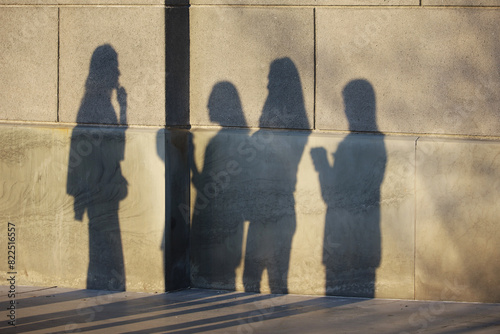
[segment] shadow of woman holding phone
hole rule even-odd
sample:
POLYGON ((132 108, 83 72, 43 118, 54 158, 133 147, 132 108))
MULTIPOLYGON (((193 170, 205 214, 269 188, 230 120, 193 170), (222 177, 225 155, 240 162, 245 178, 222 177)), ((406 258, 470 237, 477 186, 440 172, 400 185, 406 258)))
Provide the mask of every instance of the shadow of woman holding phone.
POLYGON ((325 222, 323 250, 323 262, 326 274, 326 284, 325 291, 327 295, 335 295, 369 297, 375 297, 376 270, 380 264, 381 254, 380 209, 380 189, 384 176, 387 159, 383 133, 378 132, 376 121, 376 110, 375 91, 367 80, 359 79, 348 82, 343 91, 345 111, 351 133, 344 138, 333 155, 334 160, 333 167, 328 163, 325 148, 312 148, 311 154, 320 181, 322 196, 328 207, 325 222), (371 131, 369 135, 354 134, 355 131, 371 131))
POLYGON ((85 93, 80 106, 76 120, 78 124, 72 132, 67 181, 67 193, 74 197, 74 218, 82 222, 86 211, 88 217, 89 259, 87 278, 87 289, 117 290, 122 291, 126 288, 124 263, 119 218, 119 204, 127 195, 127 181, 122 174, 120 163, 124 160, 125 134, 127 127, 127 95, 125 89, 119 85, 118 55, 111 45, 105 44, 95 49, 91 59, 89 72, 85 86, 85 93), (119 124, 120 127, 106 129, 83 126, 84 123, 119 124), (112 104, 112 97, 114 90, 120 107, 119 120, 112 104))

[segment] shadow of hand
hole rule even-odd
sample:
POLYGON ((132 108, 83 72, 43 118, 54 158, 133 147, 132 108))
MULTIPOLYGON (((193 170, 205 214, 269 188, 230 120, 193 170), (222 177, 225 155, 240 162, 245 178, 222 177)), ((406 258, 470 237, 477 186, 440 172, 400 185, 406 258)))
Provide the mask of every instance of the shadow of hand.
POLYGON ((326 150, 325 149, 321 147, 316 147, 318 148, 312 148, 310 152, 316 170, 318 171, 328 165, 326 150))

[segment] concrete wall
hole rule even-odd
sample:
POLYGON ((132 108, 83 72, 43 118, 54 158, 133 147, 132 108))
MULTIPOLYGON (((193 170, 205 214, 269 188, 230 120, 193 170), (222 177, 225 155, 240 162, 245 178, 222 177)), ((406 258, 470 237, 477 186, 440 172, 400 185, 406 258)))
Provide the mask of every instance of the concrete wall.
MULTIPOLYGON (((242 0, 63 0, 6 0, 0 6, 1 83, 0 92, 1 181, 0 229, 6 230, 8 222, 16 224, 16 265, 18 284, 157 291, 187 286, 268 292, 490 302, 500 302, 498 283, 500 252, 495 242, 500 236, 498 200, 500 196, 499 133, 500 50, 495 38, 499 33, 500 6, 496 1, 440 0, 242 0)), ((7 252, 0 254, 0 271, 7 273, 7 252)))
MULTIPOLYGON (((0 108, 2 149, 0 162, 1 192, 0 227, 6 232, 8 221, 16 225, 16 260, 17 284, 118 290, 161 291, 188 286, 187 246, 189 226, 184 223, 181 211, 169 209, 188 202, 189 188, 187 161, 188 133, 180 128, 186 125, 188 80, 183 84, 180 79, 188 76, 188 63, 173 70, 168 61, 188 52, 188 40, 182 41, 178 35, 166 34, 174 22, 185 21, 187 9, 181 6, 165 7, 163 1, 34 1, 3 1, 0 6, 1 50, 0 74, 2 78, 0 108), (169 103, 166 103, 166 87, 173 87, 172 80, 176 80, 177 91, 169 93, 169 103)), ((3 273, 8 272, 7 252, 2 252, 0 268, 3 273)), ((0 243, 5 246, 6 237, 0 243)))
POLYGON ((500 233, 498 203, 500 198, 499 131, 500 52, 495 36, 499 34, 500 7, 496 1, 356 1, 215 0, 191 1, 190 16, 191 41, 190 110, 193 137, 191 263, 191 279, 194 286, 257 291, 493 302, 500 301, 498 284, 500 251, 495 246, 500 233))

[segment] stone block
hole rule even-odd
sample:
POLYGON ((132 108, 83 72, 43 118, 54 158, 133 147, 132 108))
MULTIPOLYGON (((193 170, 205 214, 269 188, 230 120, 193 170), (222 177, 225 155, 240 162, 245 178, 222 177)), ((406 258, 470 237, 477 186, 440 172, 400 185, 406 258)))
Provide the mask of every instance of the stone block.
POLYGON ((10 5, 39 5, 37 6, 46 5, 98 5, 102 6, 117 5, 154 5, 177 4, 187 4, 187 0, 72 0, 7 0, 3 0, 1 4, 10 5))
POLYGON ((239 0, 191 0, 191 5, 255 5, 278 6, 319 6, 323 5, 334 6, 355 6, 378 5, 382 5, 386 6, 393 5, 401 6, 406 5, 419 5, 419 0, 239 0))
POLYGON ((197 287, 283 293, 372 296, 394 298, 409 298, 413 297, 414 219, 414 138, 386 138, 382 135, 366 136, 352 134, 347 136, 270 130, 257 131, 224 129, 219 131, 194 129, 193 136, 191 207, 192 211, 191 240, 191 278, 193 286, 197 287))
POLYGON ((390 136, 349 134, 345 136, 319 133, 310 135, 299 170, 297 189, 295 193, 297 210, 304 219, 298 221, 292 254, 292 274, 301 270, 305 277, 300 280, 294 274, 297 293, 309 293, 298 288, 305 282, 318 281, 313 269, 308 271, 308 262, 313 258, 321 259, 324 274, 325 294, 336 295, 407 299, 413 297, 414 281, 414 170, 414 137, 394 137, 390 136), (321 227, 315 231, 316 240, 311 238, 311 230, 321 227))
MULTIPOLYGON (((4 0, 2 4, 13 5, 190 5, 255 5, 278 6, 314 6, 312 5, 346 6, 385 5, 383 6, 395 5, 399 6, 408 5, 419 5, 419 0, 299 0, 240 0, 183 0, 73 0, 4 0)), ((463 2, 468 0, 454 0, 454 2, 463 2)), ((444 2, 447 0, 441 0, 438 2, 444 2)), ((439 0, 429 0, 437 2, 439 0)))
POLYGON ((158 7, 65 7, 60 9, 60 106, 60 120, 66 122, 95 123, 117 124, 125 122, 117 115, 122 107, 118 101, 123 94, 118 94, 117 86, 123 87, 126 92, 127 112, 126 123, 141 125, 165 125, 165 9, 158 7), (106 116, 102 113, 104 109, 108 111, 106 116))
POLYGON ((498 224, 500 193, 500 143, 495 141, 448 140, 427 138, 417 140, 417 179, 416 264, 416 299, 465 301, 476 302, 500 302, 500 290, 497 279, 500 275, 498 240, 500 236, 500 228, 498 224))
POLYGON ((191 44, 190 87, 190 95, 191 125, 216 125, 246 127, 252 126, 305 129, 313 128, 314 73, 314 17, 312 8, 304 8, 192 7, 190 11, 191 44))
POLYGON ((44 121, 57 121, 57 65, 58 43, 57 8, 49 8, 7 7, 0 10, 0 25, 1 29, 0 40, 2 47, 0 58, 0 75, 2 79, 0 90, 0 119, 9 120, 44 121))
POLYGON ((500 119, 498 115, 500 80, 497 70, 500 66, 499 47, 494 38, 500 31, 498 23, 500 11, 468 8, 439 9, 433 8, 383 8, 378 9, 318 8, 317 13, 317 86, 316 127, 320 129, 347 130, 351 128, 344 115, 345 109, 362 108, 376 109, 378 126, 362 119, 350 126, 357 131, 373 131, 407 133, 423 133, 496 136, 500 127, 500 119), (343 90, 356 79, 368 80, 374 91, 375 99, 369 99, 361 92, 353 91, 344 98, 343 90))
MULTIPOLYGON (((113 290, 125 289, 132 291, 164 291, 167 277, 177 270, 165 266, 165 255, 170 249, 169 239, 165 243, 166 225, 172 222, 171 218, 166 219, 165 204, 168 191, 165 186, 165 160, 172 166, 181 163, 165 156, 166 150, 163 129, 159 136, 155 129, 128 129, 124 127, 103 128, 80 126, 73 128, 30 127, 20 126, 15 127, 3 125, 0 134, 2 141, 0 171, 3 180, 1 187, 0 226, 5 229, 8 222, 15 224, 17 231, 17 277, 19 285, 59 286, 113 290)), ((0 255, 2 262, 0 269, 6 272, 6 252, 0 255)))
POLYGON ((475 6, 473 7, 490 6, 494 7, 496 6, 500 6, 499 2, 495 0, 422 0, 422 5, 425 6, 475 6))

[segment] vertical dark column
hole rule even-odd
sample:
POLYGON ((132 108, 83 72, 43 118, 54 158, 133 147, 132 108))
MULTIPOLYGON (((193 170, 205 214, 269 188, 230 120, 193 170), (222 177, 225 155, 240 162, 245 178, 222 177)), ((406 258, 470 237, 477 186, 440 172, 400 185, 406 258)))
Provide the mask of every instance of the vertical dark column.
POLYGON ((184 288, 190 286, 189 273, 189 209, 189 189, 190 185, 188 160, 189 120, 189 57, 190 53, 189 24, 189 6, 184 6, 167 7, 165 11, 166 65, 165 91, 166 101, 165 110, 166 114, 165 147, 165 212, 165 238, 163 246, 164 251, 165 287, 166 291, 184 288))
POLYGON ((183 6, 181 7, 170 7, 166 8, 165 17, 166 55, 165 59, 166 63, 166 125, 176 127, 185 127, 189 126, 189 65, 190 61, 189 14, 189 7, 183 6))

